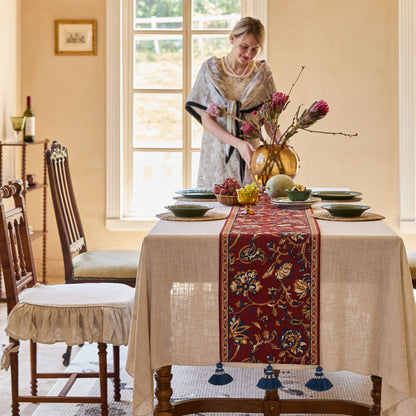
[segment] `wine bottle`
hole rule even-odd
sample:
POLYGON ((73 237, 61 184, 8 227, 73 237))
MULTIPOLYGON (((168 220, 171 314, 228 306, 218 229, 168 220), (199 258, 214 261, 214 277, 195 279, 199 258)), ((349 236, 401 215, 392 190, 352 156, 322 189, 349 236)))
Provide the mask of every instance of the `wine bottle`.
POLYGON ((24 128, 24 142, 32 142, 34 141, 35 133, 35 116, 33 111, 31 107, 31 97, 27 95, 26 105, 27 105, 26 109, 23 114, 26 118, 24 128))

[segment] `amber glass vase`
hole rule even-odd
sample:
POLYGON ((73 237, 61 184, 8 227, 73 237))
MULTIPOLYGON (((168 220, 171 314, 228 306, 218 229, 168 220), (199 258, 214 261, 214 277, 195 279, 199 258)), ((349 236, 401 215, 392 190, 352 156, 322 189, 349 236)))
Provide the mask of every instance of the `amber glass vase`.
POLYGON ((299 168, 299 158, 296 152, 290 146, 277 144, 267 144, 259 147, 253 154, 251 160, 251 168, 255 181, 264 188, 269 178, 278 174, 284 174, 294 178, 299 168))

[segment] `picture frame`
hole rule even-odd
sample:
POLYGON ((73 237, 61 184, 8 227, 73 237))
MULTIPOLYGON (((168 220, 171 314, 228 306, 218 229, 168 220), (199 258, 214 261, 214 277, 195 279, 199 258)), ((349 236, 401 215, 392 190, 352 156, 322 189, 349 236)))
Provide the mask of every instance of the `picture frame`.
POLYGON ((97 20, 55 20, 55 55, 97 55, 97 20))

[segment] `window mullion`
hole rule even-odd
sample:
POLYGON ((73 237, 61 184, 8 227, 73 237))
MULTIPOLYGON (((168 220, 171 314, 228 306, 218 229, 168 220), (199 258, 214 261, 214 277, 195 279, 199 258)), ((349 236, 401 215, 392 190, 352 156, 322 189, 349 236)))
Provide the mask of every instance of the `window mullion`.
MULTIPOLYGON (((192 0, 184 0, 183 3, 183 77, 183 106, 184 106, 191 87, 191 82, 192 48, 192 38, 191 34, 192 18, 192 0)), ((191 183, 191 169, 192 159, 190 150, 191 146, 191 137, 192 131, 191 124, 191 120, 184 111, 183 114, 183 144, 184 148, 183 159, 183 183, 185 187, 189 187, 191 183)))
POLYGON ((120 193, 122 202, 122 216, 128 216, 131 197, 133 193, 133 183, 132 179, 133 161, 133 154, 132 150, 133 146, 132 134, 133 116, 132 106, 133 100, 133 90, 134 52, 132 53, 134 46, 133 36, 134 14, 134 0, 126 0, 124 12, 123 21, 127 28, 123 33, 124 34, 122 55, 123 59, 122 62, 128 63, 123 66, 122 82, 124 86, 123 91, 123 104, 125 111, 122 112, 123 121, 122 138, 122 151, 123 159, 122 163, 123 167, 120 193))

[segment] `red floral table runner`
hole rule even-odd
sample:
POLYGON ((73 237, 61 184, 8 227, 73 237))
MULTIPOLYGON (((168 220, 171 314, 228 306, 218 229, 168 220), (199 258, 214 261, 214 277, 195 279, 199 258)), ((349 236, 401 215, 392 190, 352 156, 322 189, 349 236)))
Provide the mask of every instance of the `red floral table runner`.
POLYGON ((254 208, 255 215, 246 216, 244 207, 233 207, 220 235, 220 355, 223 362, 248 362, 319 365, 319 278, 320 234, 318 224, 312 216, 312 209, 285 209, 273 204, 265 193, 254 208))

